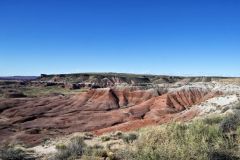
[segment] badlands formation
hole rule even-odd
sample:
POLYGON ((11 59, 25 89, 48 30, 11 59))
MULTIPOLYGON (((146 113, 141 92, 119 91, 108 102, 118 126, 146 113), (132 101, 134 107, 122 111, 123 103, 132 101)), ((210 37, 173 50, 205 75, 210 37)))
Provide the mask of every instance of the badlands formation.
POLYGON ((93 74, 49 75, 43 75, 36 79, 25 81, 1 81, 1 93, 9 93, 0 98, 0 143, 16 141, 23 143, 29 146, 38 145, 47 138, 52 138, 71 134, 77 132, 91 132, 98 135, 114 131, 131 131, 146 126, 172 122, 173 121, 189 121, 195 118, 203 117, 214 114, 224 114, 238 112, 238 108, 234 107, 240 102, 240 87, 238 78, 208 77, 181 77, 163 76, 141 75, 115 74, 111 73, 107 74, 93 74), (67 93, 52 93, 36 96, 29 96, 18 88, 26 87, 33 88, 43 89, 50 86, 67 90, 81 90, 81 92, 67 93))

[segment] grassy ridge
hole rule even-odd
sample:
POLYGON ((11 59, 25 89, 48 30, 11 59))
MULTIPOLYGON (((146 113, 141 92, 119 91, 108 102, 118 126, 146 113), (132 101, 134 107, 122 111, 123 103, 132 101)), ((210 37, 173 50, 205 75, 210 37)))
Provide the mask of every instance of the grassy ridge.
MULTIPOLYGON (((72 90, 56 86, 39 87, 31 86, 23 86, 16 88, 12 88, 17 92, 22 93, 28 97, 36 97, 49 95, 54 94, 62 94, 66 95, 71 94, 76 94, 87 91, 85 90, 87 89, 78 89, 72 90)), ((6 93, 7 93, 7 90, 1 90, 0 93, 0 98, 4 98, 6 93)))
POLYGON ((83 89, 78 89, 72 90, 68 89, 55 86, 49 86, 45 87, 25 87, 20 89, 20 91, 29 97, 35 97, 47 95, 52 94, 75 94, 80 93, 86 91, 83 89))

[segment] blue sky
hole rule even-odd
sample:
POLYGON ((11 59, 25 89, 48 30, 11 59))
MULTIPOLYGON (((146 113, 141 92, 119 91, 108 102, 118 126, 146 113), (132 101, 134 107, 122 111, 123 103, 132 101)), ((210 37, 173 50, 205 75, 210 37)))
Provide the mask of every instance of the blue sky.
POLYGON ((234 0, 117 0, 1 0, 0 3, 0 76, 21 75, 38 75, 42 73, 62 73, 85 72, 123 72, 180 75, 209 75, 232 76, 240 76, 240 0, 234 0))

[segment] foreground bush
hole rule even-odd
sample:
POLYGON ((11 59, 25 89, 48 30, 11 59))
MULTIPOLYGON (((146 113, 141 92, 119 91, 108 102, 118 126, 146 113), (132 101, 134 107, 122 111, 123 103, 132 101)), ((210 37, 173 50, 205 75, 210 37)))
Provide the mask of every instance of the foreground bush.
POLYGON ((55 156, 50 159, 54 160, 75 160, 77 158, 82 156, 84 149, 84 147, 87 145, 84 143, 84 139, 81 137, 75 137, 71 139, 68 145, 64 146, 66 145, 60 145, 62 146, 57 145, 56 147, 58 150, 58 152, 54 155, 55 156))
POLYGON ((107 152, 104 148, 103 146, 97 145, 93 145, 95 146, 90 146, 86 147, 86 149, 84 151, 84 155, 95 157, 108 157, 107 152))
POLYGON ((0 151, 0 159, 3 160, 33 160, 36 158, 31 157, 23 150, 14 146, 5 146, 1 148, 0 151))
MULTIPOLYGON (((118 152, 118 159, 145 160, 202 160, 231 160, 240 159, 239 153, 239 134, 235 137, 229 136, 228 138, 222 131, 221 125, 217 124, 211 123, 211 125, 203 121, 195 121, 195 122, 188 124, 177 123, 148 128, 141 130, 139 139, 135 142, 133 146, 118 152)), ((221 124, 225 123, 224 120, 221 124)), ((235 130, 235 124, 234 127, 235 130)))
POLYGON ((236 131, 238 126, 239 126, 240 122, 240 120, 239 115, 235 114, 232 114, 228 116, 223 119, 220 124, 220 130, 224 133, 228 133, 236 131))
POLYGON ((101 138, 102 142, 105 142, 111 140, 111 137, 107 136, 102 136, 101 138))
POLYGON ((133 133, 128 133, 130 134, 123 135, 122 138, 125 143, 132 143, 136 140, 137 140, 138 137, 137 134, 133 133))
POLYGON ((104 148, 103 146, 99 145, 87 146, 84 141, 84 137, 73 137, 67 145, 61 143, 56 145, 57 153, 51 158, 49 159, 54 160, 73 160, 78 159, 93 160, 98 159, 110 157, 109 156, 107 152, 104 148))

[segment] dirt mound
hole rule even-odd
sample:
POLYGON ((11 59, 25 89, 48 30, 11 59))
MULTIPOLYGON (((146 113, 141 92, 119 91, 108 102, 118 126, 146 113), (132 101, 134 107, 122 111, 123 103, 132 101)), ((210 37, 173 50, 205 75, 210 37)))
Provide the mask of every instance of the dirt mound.
POLYGON ((195 104, 200 103, 205 100, 218 95, 218 93, 213 93, 207 90, 196 89, 182 90, 164 94, 160 94, 159 91, 153 89, 149 90, 133 90, 125 88, 120 90, 116 89, 98 89, 76 95, 70 95, 66 96, 62 95, 47 97, 13 99, 0 100, 0 142, 14 140, 21 141, 29 145, 37 144, 48 138, 80 131, 94 131, 98 134, 115 130, 129 130, 141 127, 147 125, 157 123, 167 122, 173 118, 175 114, 177 114, 195 104))

